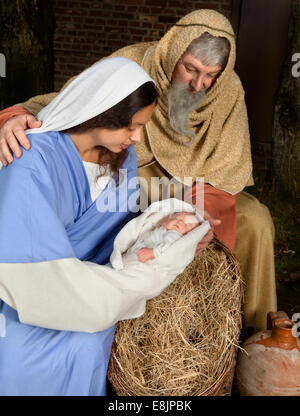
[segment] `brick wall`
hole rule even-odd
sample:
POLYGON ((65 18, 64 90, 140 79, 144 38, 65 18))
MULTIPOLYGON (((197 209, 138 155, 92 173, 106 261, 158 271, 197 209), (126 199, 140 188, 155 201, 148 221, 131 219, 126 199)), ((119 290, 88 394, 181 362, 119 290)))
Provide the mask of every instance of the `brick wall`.
POLYGON ((110 54, 121 47, 134 43, 157 40, 180 18, 191 11, 202 8, 214 9, 224 14, 229 18, 231 17, 231 0, 54 0, 54 12, 56 20, 56 29, 54 39, 54 49, 55 71, 54 77, 55 89, 58 90, 71 76, 75 75, 99 59, 110 54))

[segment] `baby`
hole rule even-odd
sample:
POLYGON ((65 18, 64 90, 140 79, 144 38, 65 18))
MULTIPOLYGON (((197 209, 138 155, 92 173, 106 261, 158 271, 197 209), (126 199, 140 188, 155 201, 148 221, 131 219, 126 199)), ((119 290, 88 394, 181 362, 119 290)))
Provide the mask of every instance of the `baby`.
POLYGON ((128 249, 126 254, 124 260, 132 258, 132 253, 136 254, 140 262, 144 263, 157 257, 172 244, 182 236, 188 233, 199 225, 199 221, 196 216, 196 215, 190 212, 176 212, 167 218, 161 226, 143 234, 136 242, 133 246, 128 249))

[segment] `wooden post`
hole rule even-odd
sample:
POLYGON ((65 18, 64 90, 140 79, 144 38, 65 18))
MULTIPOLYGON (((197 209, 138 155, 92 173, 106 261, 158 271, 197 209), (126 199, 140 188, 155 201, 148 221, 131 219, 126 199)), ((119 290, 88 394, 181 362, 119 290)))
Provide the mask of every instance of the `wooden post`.
POLYGON ((299 197, 300 167, 300 0, 293 0, 289 24, 288 43, 287 53, 281 76, 281 82, 277 97, 274 111, 273 128, 273 166, 275 182, 277 189, 285 193, 294 197, 299 197))
POLYGON ((0 77, 0 109, 23 101, 35 95, 53 91, 53 43, 54 21, 51 1, 43 0, 9 0, 11 1, 0 1, 0 53, 4 55, 6 68, 5 75, 0 77))

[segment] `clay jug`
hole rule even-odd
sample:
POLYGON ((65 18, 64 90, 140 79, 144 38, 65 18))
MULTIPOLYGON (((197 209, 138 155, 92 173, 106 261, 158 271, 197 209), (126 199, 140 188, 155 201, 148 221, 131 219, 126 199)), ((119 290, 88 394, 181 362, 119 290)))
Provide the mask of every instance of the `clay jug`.
POLYGON ((259 332, 249 337, 242 346, 243 350, 239 352, 237 368, 237 385, 241 396, 300 396, 300 339, 296 337, 296 332, 294 327, 296 323, 289 319, 287 315, 283 312, 274 313, 270 312, 267 317, 267 326, 268 330, 259 332))

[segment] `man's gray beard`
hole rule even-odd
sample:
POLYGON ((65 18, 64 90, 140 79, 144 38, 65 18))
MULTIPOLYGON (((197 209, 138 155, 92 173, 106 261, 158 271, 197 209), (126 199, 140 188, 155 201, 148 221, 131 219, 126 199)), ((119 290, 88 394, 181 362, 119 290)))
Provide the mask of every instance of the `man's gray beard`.
POLYGON ((189 119, 189 113, 200 105, 204 100, 206 96, 206 92, 203 89, 196 93, 192 94, 188 91, 189 87, 187 84, 181 84, 177 83, 172 85, 168 93, 168 113, 169 119, 171 126, 177 133, 185 135, 191 137, 191 141, 186 145, 191 145, 194 141, 195 137, 195 133, 191 130, 187 128, 187 126, 189 119))

